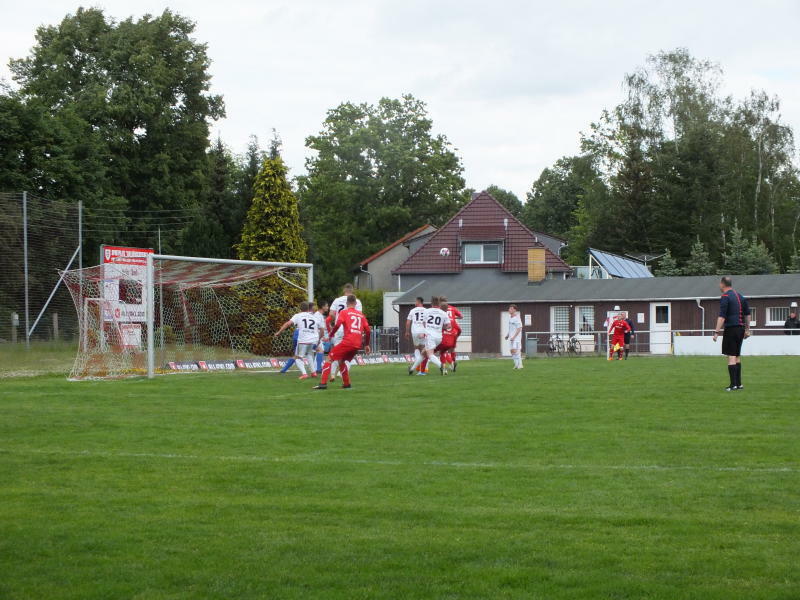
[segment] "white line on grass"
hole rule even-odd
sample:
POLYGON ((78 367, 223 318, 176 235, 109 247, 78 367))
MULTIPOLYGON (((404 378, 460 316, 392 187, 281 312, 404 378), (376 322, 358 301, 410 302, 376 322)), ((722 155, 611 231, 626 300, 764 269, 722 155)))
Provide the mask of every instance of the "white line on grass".
POLYGON ((96 458, 133 458, 179 460, 199 460, 245 462, 299 463, 320 464, 353 464, 399 466, 425 466, 470 469, 553 470, 602 470, 625 471, 702 471, 725 472, 770 473, 793 473, 800 472, 800 466, 792 465, 779 467, 734 465, 730 466, 698 465, 614 465, 592 464, 543 464, 521 463, 473 462, 425 461, 417 462, 387 459, 354 459, 330 457, 320 457, 307 454, 292 456, 204 455, 173 453, 85 451, 75 451, 56 449, 16 449, 0 448, 0 454, 68 456, 96 458))

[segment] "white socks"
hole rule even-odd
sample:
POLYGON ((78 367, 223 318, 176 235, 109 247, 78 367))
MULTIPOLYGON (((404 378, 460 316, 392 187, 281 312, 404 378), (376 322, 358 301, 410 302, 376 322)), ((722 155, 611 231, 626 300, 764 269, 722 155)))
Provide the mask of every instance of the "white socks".
POLYGON ((428 357, 429 361, 438 367, 442 367, 441 362, 439 358, 434 354, 433 354, 428 357))
POLYGON ((304 358, 302 357, 296 357, 295 359, 295 363, 300 371, 302 375, 306 375, 306 371, 305 367, 304 358))

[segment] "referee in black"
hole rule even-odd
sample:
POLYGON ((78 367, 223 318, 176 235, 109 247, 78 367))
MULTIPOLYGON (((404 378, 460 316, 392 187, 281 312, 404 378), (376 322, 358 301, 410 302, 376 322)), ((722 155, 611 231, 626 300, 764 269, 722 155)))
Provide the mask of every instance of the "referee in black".
POLYGON ((723 333, 722 353, 728 357, 728 368, 730 379, 730 385, 725 391, 734 391, 743 389, 741 373, 741 349, 744 339, 750 336, 750 309, 746 298, 732 288, 732 279, 728 276, 722 276, 720 283, 720 289, 722 293, 720 300, 720 310, 712 340, 716 341, 719 333, 723 333))

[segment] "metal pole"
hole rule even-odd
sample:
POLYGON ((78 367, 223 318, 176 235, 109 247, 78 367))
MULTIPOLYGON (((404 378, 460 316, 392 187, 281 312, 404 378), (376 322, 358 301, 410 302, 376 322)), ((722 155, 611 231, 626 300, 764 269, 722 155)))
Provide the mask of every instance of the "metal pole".
POLYGON ((47 300, 42 308, 28 334, 32 333, 35 329, 58 289, 64 279, 64 277, 69 270, 74 260, 80 249, 78 246, 71 257, 65 268, 61 273, 59 279, 53 288, 47 300))
POLYGON ((313 264, 309 266, 308 273, 308 301, 313 303, 314 299, 314 280, 313 282, 314 274, 314 269, 313 264))
MULTIPOLYGON (((163 317, 164 313, 163 308, 163 269, 159 269, 159 334, 160 342, 159 346, 161 351, 161 360, 162 364, 165 354, 163 317)), ((158 252, 160 255, 162 251, 161 242, 161 237, 160 224, 158 227, 158 252)))
POLYGON ((147 377, 152 379, 154 376, 154 337, 153 333, 154 317, 154 286, 153 267, 154 263, 152 254, 147 254, 146 259, 146 275, 145 279, 146 291, 146 323, 147 329, 146 333, 147 353, 147 377))
POLYGON ((78 268, 81 269, 83 268, 82 261, 82 255, 83 233, 82 227, 83 205, 82 200, 78 200, 78 246, 79 250, 78 261, 78 268))
POLYGON ((83 287, 82 256, 83 234, 82 224, 83 212, 83 204, 82 200, 78 200, 78 257, 79 279, 79 287, 80 297, 84 298, 83 287))
POLYGON ((29 318, 29 283, 28 260, 28 233, 27 210, 27 192, 23 191, 22 209, 23 211, 23 252, 24 274, 24 298, 25 320, 26 344, 26 349, 30 349, 29 318))

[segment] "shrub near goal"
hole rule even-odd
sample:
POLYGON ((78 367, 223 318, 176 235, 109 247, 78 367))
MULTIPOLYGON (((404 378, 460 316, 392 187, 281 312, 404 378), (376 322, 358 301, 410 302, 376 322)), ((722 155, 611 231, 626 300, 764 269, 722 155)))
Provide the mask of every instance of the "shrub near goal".
POLYGON ((79 348, 70 379, 109 378, 159 373, 170 363, 193 363, 287 355, 291 353, 291 332, 276 339, 272 335, 303 300, 313 298, 313 266, 309 264, 227 260, 148 254, 143 258, 144 266, 138 272, 124 264, 108 264, 63 272, 64 280, 71 293, 78 313, 80 336, 79 348))

